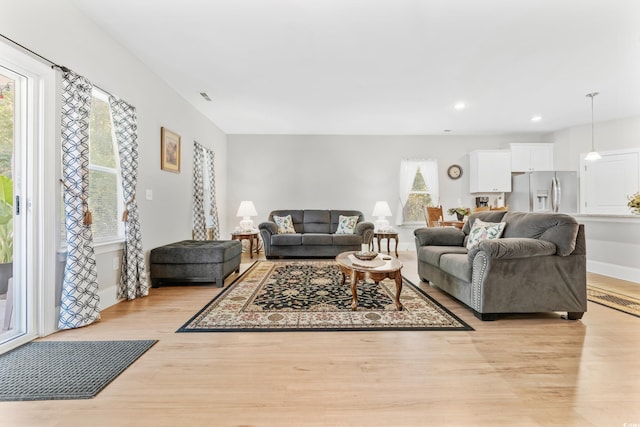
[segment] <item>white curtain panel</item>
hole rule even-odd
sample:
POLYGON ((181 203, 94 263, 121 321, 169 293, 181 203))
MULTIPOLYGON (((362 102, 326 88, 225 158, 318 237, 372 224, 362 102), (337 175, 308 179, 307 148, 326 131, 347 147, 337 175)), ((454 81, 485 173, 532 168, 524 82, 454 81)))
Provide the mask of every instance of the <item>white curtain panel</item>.
POLYGON ((89 118, 92 94, 92 85, 90 81, 70 71, 64 71, 62 82, 62 113, 61 128, 62 150, 62 166, 67 244, 67 256, 63 279, 58 326, 61 330, 87 326, 100 318, 96 263, 91 226, 85 223, 85 216, 88 210, 89 167, 89 118))
POLYGON ((146 274, 145 263, 136 193, 138 168, 137 118, 135 108, 127 103, 110 95, 109 100, 113 127, 118 147, 121 171, 124 206, 124 213, 123 217, 125 233, 125 242, 123 250, 120 281, 118 291, 118 297, 130 300, 148 295, 149 291, 146 274))

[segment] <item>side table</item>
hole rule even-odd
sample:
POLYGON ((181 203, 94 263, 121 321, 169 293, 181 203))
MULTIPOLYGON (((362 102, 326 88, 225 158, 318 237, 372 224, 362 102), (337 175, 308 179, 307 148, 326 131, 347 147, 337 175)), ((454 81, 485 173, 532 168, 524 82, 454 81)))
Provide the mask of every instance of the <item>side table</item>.
POLYGON ((373 250, 373 240, 377 238, 377 242, 378 252, 382 252, 381 245, 381 240, 387 239, 387 253, 390 254, 390 241, 391 239, 395 240, 395 256, 398 257, 398 244, 399 240, 398 236, 398 232, 394 231, 374 231, 373 239, 372 238, 371 246, 373 250))
POLYGON ((249 240, 249 253, 251 258, 253 258, 254 246, 254 240, 255 242, 255 253, 259 254, 259 231, 240 231, 238 232, 232 232, 231 234, 232 240, 239 240, 242 244, 242 240, 249 240))

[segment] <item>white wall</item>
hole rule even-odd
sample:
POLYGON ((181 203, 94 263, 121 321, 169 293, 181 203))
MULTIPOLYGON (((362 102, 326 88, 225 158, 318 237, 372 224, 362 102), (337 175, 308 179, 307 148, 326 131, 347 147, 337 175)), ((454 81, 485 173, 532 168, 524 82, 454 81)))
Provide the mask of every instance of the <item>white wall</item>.
MULTIPOLYGON (((2 7, 3 21, 1 33, 41 55, 86 77, 95 84, 136 106, 138 119, 139 161, 138 200, 145 253, 156 246, 191 237, 192 216, 191 212, 193 140, 197 141, 214 150, 216 155, 216 176, 218 203, 222 224, 225 228, 227 147, 225 134, 175 92, 135 57, 101 30, 68 0, 5 0, 2 7), (160 129, 163 125, 182 136, 182 151, 181 172, 177 174, 160 170, 160 129), (146 189, 153 190, 153 201, 145 200, 146 189)), ((103 308, 115 302, 114 298, 118 272, 113 267, 113 258, 119 256, 118 250, 97 254, 99 283, 103 300, 100 304, 103 308)), ((59 158, 50 158, 50 162, 59 162, 59 158)), ((54 232, 46 239, 55 239, 54 232)))
MULTIPOLYGON (((578 220, 585 225, 588 265, 589 271, 640 283, 640 217, 628 215, 627 217, 603 215, 579 215, 578 220)), ((640 116, 631 118, 594 123, 595 148, 600 151, 640 148, 640 116)), ((553 133, 552 138, 555 144, 555 163, 557 169, 579 170, 580 154, 591 151, 591 123, 563 130, 553 133)))
MULTIPOLYGON (((455 207, 460 199, 465 206, 475 206, 475 194, 469 194, 469 165, 468 152, 477 149, 507 148, 510 142, 547 142, 542 136, 530 135, 478 136, 296 136, 271 135, 228 135, 228 158, 230 166, 228 170, 228 210, 227 223, 231 229, 240 222, 235 213, 241 200, 253 200, 258 213, 256 224, 266 219, 270 211, 276 209, 360 209, 367 219, 374 220, 371 214, 376 200, 387 200, 394 211, 399 199, 398 182, 400 160, 404 158, 433 158, 439 161, 440 202, 444 208, 455 207), (446 170, 453 163, 463 167, 463 177, 452 181, 446 175, 446 170)), ((405 249, 414 248, 413 227, 399 228, 400 247, 405 249)), ((395 225, 396 215, 389 220, 395 225)))
MULTIPOLYGON (((557 170, 578 170, 580 163, 580 155, 591 151, 591 123, 562 130, 552 133, 551 139, 554 143, 554 165, 557 170)), ((634 148, 640 147, 640 117, 633 117, 629 118, 594 123, 594 142, 596 150, 601 151, 634 148)))

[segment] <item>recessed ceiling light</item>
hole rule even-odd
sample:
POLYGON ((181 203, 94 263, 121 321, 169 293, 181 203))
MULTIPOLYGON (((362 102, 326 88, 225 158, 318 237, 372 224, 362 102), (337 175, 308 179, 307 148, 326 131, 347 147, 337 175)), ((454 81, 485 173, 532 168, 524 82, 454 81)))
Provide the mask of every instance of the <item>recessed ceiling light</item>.
POLYGON ((538 115, 534 115, 531 119, 532 122, 537 122, 542 120, 542 116, 538 115))
POLYGON ((459 102, 454 105, 454 108, 459 111, 462 110, 464 110, 466 108, 466 104, 463 102, 459 102))

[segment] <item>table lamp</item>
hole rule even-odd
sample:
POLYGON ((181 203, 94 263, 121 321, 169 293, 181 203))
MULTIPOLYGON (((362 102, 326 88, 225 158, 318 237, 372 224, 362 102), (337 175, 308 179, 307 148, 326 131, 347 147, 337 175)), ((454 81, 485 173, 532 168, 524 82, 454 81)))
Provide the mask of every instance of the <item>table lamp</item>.
POLYGON ((376 231, 383 231, 389 229, 389 221, 385 218, 392 215, 389 205, 386 201, 377 201, 374 206, 372 215, 379 218, 374 222, 376 231))
POLYGON ((257 216, 257 212, 254 205, 252 201, 241 201, 241 202, 236 215, 243 218, 240 222, 240 227, 242 231, 248 231, 253 230, 254 224, 250 217, 257 216))

